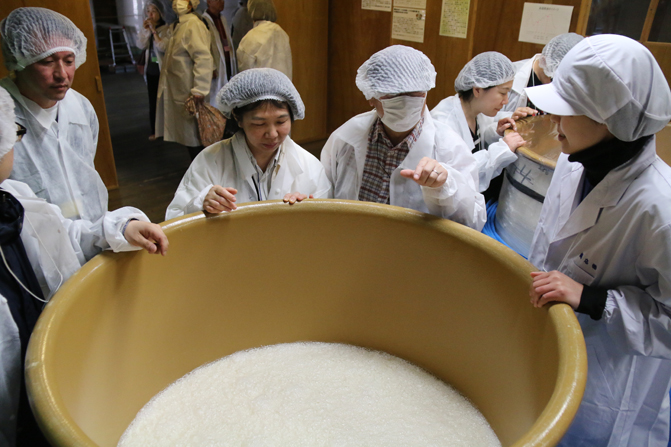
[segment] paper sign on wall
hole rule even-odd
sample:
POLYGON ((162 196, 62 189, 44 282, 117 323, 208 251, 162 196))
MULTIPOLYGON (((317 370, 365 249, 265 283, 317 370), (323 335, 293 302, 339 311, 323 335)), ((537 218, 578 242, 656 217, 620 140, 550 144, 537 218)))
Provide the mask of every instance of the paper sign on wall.
POLYGON ((545 44, 554 37, 560 34, 567 33, 569 30, 573 6, 566 6, 549 4, 527 3, 524 4, 524 8, 519 36, 519 41, 541 44, 545 44))
POLYGON ((443 36, 463 38, 467 38, 469 12, 470 8, 470 0, 443 0, 441 15, 441 21, 439 34, 443 36))
POLYGON ((393 8, 392 37, 394 39, 406 40, 423 43, 424 35, 426 17, 426 11, 424 10, 397 8, 393 8))
POLYGON ((401 8, 405 8, 425 10, 426 6, 427 0, 394 0, 394 7, 401 8))
POLYGON ((391 12, 392 8, 392 0, 362 0, 362 9, 374 10, 391 12))

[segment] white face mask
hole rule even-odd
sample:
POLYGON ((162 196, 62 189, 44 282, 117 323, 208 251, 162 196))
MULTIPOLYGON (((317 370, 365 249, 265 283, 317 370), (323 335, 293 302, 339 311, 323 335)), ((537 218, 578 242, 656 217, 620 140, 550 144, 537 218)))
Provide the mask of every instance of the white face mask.
POLYGON ((189 0, 173 0, 172 5, 173 10, 177 13, 178 17, 188 13, 189 11, 189 0))
POLYGON ((418 123, 422 116, 426 97, 419 97, 402 95, 393 98, 380 100, 384 113, 380 120, 390 129, 396 132, 402 132, 410 130, 418 123))

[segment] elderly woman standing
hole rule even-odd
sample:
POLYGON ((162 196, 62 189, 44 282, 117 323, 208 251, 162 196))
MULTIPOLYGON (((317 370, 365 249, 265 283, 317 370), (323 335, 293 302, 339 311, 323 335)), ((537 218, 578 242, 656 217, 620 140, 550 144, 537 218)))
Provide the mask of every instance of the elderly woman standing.
POLYGON ((219 107, 227 118, 233 118, 240 128, 233 137, 209 146, 194 161, 184 176, 166 213, 166 220, 202 210, 212 213, 236 210, 237 204, 248 202, 281 199, 291 204, 309 197, 326 198, 331 196, 331 187, 320 161, 290 139, 289 135, 294 119, 303 119, 305 108, 299 94, 289 79, 279 71, 272 69, 251 69, 238 74, 229 81, 218 94, 219 107))
POLYGON ((292 80, 292 58, 289 37, 283 29, 275 23, 277 14, 272 0, 249 0, 248 5, 249 14, 254 22, 254 27, 243 37, 237 50, 238 65, 239 71, 254 68, 273 68, 280 71, 292 80))
POLYGON ((164 136, 165 141, 174 141, 188 147, 191 157, 194 158, 203 149, 199 139, 196 119, 189 114, 183 105, 190 96, 201 103, 209 93, 213 72, 213 60, 210 50, 210 34, 204 23, 194 12, 201 0, 173 0, 173 9, 179 17, 179 21, 169 27, 172 35, 166 49, 159 81, 157 105, 156 128, 156 137, 164 136))
POLYGON ((169 38, 168 31, 169 28, 164 19, 162 3, 158 0, 148 0, 146 4, 145 11, 146 18, 143 23, 143 27, 138 34, 138 43, 143 50, 145 63, 139 68, 145 79, 147 85, 149 98, 151 134, 149 140, 155 140, 155 130, 156 104, 160 74, 160 67, 165 50, 165 46, 169 38))

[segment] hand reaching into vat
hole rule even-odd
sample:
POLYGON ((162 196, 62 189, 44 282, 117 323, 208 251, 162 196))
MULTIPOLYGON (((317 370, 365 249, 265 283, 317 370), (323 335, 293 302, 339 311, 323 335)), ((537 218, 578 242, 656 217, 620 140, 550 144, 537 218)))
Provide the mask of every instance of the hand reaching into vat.
POLYGON ((203 210, 207 212, 215 214, 218 213, 235 210, 237 207, 235 203, 236 199, 235 195, 238 191, 234 188, 214 185, 207 194, 203 202, 203 210))
POLYGON ((447 179, 448 174, 445 168, 437 161, 424 156, 418 164, 415 170, 405 169, 400 171, 400 175, 413 180, 421 186, 424 186, 436 188, 444 185, 447 179))
POLYGON ((518 148, 525 145, 527 143, 518 132, 510 132, 502 139, 508 146, 514 154, 518 148))
POLYGON ((125 238, 131 245, 141 247, 151 254, 160 254, 164 256, 167 254, 169 242, 161 227, 159 225, 148 222, 134 220, 129 222, 123 234, 125 238))
POLYGON ((506 130, 510 129, 516 131, 517 129, 515 121, 524 118, 528 116, 535 116, 539 112, 529 107, 518 107, 511 117, 500 119, 497 125, 497 132, 500 136, 504 136, 506 130))
POLYGON ((307 195, 297 192, 293 193, 288 193, 284 196, 283 200, 286 204, 288 202, 290 205, 295 203, 296 202, 300 202, 305 199, 308 198, 312 199, 315 196, 311 195, 307 195))
POLYGON ((533 281, 529 294, 531 298, 530 302, 536 307, 541 307, 550 302, 563 302, 570 305, 574 310, 578 308, 584 286, 566 275, 555 270, 550 272, 532 272, 531 274, 533 281))
POLYGON ((515 111, 514 113, 513 111, 512 119, 516 121, 520 119, 524 118, 528 116, 534 116, 538 114, 538 111, 532 108, 528 107, 518 107, 515 111))

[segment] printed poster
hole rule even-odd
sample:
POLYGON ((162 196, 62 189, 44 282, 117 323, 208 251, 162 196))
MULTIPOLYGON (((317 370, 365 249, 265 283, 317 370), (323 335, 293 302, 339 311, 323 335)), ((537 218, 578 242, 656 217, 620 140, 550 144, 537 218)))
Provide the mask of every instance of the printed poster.
POLYGON ((468 23, 470 7, 470 0, 443 0, 442 6, 440 28, 439 34, 443 36, 462 38, 466 38, 468 30, 468 23))
POLYGON ((384 11, 391 12, 392 8, 392 0, 362 0, 362 9, 373 10, 384 11))
POLYGON ((416 42, 423 43, 426 18, 426 11, 424 10, 400 8, 393 8, 392 35, 392 39, 406 40, 416 42))
POLYGON ((394 0, 394 7, 401 8, 418 9, 422 10, 426 10, 426 6, 427 0, 394 0))
POLYGON ((546 45, 554 36, 569 32, 569 28, 573 9, 573 6, 567 6, 548 4, 529 3, 525 2, 519 36, 519 41, 546 45))

